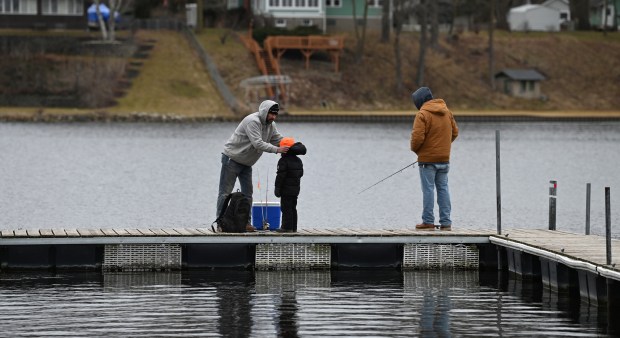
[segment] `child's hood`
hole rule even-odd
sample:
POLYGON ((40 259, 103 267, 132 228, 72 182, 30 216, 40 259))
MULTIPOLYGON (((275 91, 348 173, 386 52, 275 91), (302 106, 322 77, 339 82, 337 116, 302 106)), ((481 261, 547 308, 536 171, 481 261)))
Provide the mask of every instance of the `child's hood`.
POLYGON ((286 154, 289 155, 305 155, 307 150, 305 146, 300 142, 297 142, 291 146, 286 154))

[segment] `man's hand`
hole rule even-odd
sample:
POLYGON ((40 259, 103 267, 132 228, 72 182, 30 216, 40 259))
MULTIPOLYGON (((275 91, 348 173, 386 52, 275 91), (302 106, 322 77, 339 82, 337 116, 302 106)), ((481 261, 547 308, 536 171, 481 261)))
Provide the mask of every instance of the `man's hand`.
POLYGON ((278 147, 277 152, 278 153, 287 153, 289 149, 289 147, 278 147))

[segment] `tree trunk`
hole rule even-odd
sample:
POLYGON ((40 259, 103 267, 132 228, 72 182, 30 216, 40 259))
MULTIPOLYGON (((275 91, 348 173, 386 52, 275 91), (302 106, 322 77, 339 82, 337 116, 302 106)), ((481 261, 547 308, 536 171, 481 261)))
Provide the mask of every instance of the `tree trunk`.
POLYGON ((108 38, 105 21, 103 19, 102 12, 101 14, 100 7, 100 0, 94 0, 94 3, 96 7, 96 12, 102 36, 102 40, 107 40, 108 38))
POLYGON ((437 49, 438 45, 439 32, 438 13, 438 1, 432 0, 429 3, 429 14, 431 23, 430 38, 430 45, 432 49, 437 49))
POLYGON ((495 64, 494 55, 494 37, 493 39, 495 20, 495 0, 490 0, 490 6, 489 29, 489 73, 490 87, 495 91, 494 70, 495 64))
MULTIPOLYGON (((419 55, 417 71, 416 84, 423 87, 424 83, 425 56, 426 55, 427 43, 427 8, 427 0, 421 0, 419 7, 420 21, 421 29, 420 34, 420 38, 419 55)), ((435 1, 431 0, 429 1, 435 1)))
POLYGON ((364 1, 365 5, 364 6, 364 12, 362 22, 361 38, 357 40, 356 55, 356 63, 360 63, 363 61, 363 57, 365 41, 367 24, 368 10, 368 1, 364 1))
POLYGON ((607 11, 608 1, 606 0, 604 0, 603 5, 603 9, 602 13, 603 17, 602 27, 603 35, 606 36, 607 34, 607 16, 608 18, 607 11))
POLYGON ((577 30, 590 30, 589 15, 589 0, 570 0, 569 3, 571 16, 571 20, 576 21, 577 23, 577 30))
POLYGON ((394 9, 393 13, 394 27, 394 41, 393 45, 395 58, 395 91, 398 96, 404 91, 404 84, 402 70, 402 60, 400 44, 400 37, 402 29, 403 20, 402 19, 403 16, 401 2, 403 0, 394 0, 394 9))
MULTIPOLYGON (((383 43, 387 43, 389 42, 390 34, 390 15, 391 9, 390 7, 392 0, 384 0, 383 2, 382 15, 382 24, 381 37, 380 42, 383 43)), ((396 1, 398 0, 393 0, 396 1)))

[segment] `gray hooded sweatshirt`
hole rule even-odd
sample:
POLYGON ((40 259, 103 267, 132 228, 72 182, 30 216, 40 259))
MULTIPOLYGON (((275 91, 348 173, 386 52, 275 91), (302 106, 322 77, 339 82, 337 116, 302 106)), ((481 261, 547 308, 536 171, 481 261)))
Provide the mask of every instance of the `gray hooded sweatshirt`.
POLYGON ((267 117, 269 109, 278 103, 270 100, 265 100, 260 104, 258 112, 250 114, 243 119, 238 126, 225 145, 223 153, 236 162, 248 166, 253 166, 258 160, 264 152, 276 153, 282 136, 277 130, 275 123, 267 123, 267 117))

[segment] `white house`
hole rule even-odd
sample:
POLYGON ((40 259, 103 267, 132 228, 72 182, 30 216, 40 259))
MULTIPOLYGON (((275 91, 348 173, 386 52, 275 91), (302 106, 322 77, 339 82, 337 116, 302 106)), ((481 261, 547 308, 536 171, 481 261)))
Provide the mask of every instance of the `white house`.
POLYGON ((526 4, 518 7, 511 8, 507 16, 507 20, 511 31, 560 31, 560 20, 559 22, 560 12, 558 9, 539 5, 526 4))
POLYGON ((252 0, 252 8, 255 15, 269 16, 273 18, 275 27, 289 28, 293 28, 297 26, 317 26, 324 30, 326 26, 325 19, 325 0, 252 0))
POLYGON ((566 22, 570 21, 570 11, 569 0, 548 0, 541 4, 541 5, 549 8, 553 8, 558 10, 559 12, 559 20, 560 24, 566 23, 566 22))

